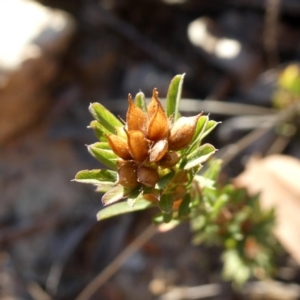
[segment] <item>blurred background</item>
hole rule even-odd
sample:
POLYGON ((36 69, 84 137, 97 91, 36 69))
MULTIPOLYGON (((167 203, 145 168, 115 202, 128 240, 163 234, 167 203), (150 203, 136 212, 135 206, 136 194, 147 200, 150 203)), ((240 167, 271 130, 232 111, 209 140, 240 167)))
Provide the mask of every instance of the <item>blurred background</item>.
MULTIPOLYGON (((151 212, 135 213, 96 223, 96 213, 101 207, 101 195, 94 192, 92 186, 85 186, 71 181, 79 170, 101 168, 100 164, 89 155, 85 146, 96 141, 93 131, 86 129, 92 118, 87 110, 90 102, 100 102, 121 117, 125 116, 128 93, 135 94, 141 90, 149 98, 154 87, 158 88, 161 99, 165 97, 171 79, 177 74, 186 73, 181 111, 188 115, 204 110, 212 119, 224 122, 208 139, 220 150, 218 154, 224 161, 224 176, 230 179, 239 175, 245 168, 246 161, 254 153, 264 156, 281 153, 294 158, 300 158, 299 125, 295 106, 300 96, 300 2, 296 0, 138 0, 30 0, 0 0, 0 261, 0 299, 47 300, 51 299, 72 300, 147 226, 152 216, 151 212)), ((300 299, 299 245, 300 237, 297 230, 300 205, 296 203, 282 218, 291 222, 294 233, 282 236, 289 254, 284 253, 278 258, 277 283, 266 287, 256 282, 249 283, 242 291, 236 292, 221 277, 220 249, 216 247, 191 246, 188 226, 183 225, 170 232, 156 235, 139 249, 116 273, 100 287, 91 299, 166 299, 300 299)), ((288 189, 279 196, 288 205, 291 193, 293 203, 298 200, 300 171, 296 161, 291 163, 296 168, 288 189)), ((275 160, 271 173, 290 174, 289 168, 275 160)), ((278 183, 267 183, 267 188, 274 189, 278 183)), ((253 176, 249 183, 239 182, 247 186, 258 178, 253 176)), ((262 182, 270 173, 265 173, 258 181, 262 182)), ((258 174, 264 164, 257 162, 258 174)))

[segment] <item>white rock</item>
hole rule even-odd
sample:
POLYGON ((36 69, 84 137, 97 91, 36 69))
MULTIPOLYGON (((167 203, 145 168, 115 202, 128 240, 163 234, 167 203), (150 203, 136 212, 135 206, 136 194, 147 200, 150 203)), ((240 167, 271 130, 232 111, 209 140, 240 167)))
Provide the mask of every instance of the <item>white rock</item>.
POLYGON ((56 77, 59 67, 59 58, 65 51, 72 35, 75 29, 75 23, 72 17, 63 11, 47 8, 33 1, 25 0, 0 0, 0 41, 1 45, 0 50, 0 144, 34 124, 48 108, 50 98, 47 86, 56 77))

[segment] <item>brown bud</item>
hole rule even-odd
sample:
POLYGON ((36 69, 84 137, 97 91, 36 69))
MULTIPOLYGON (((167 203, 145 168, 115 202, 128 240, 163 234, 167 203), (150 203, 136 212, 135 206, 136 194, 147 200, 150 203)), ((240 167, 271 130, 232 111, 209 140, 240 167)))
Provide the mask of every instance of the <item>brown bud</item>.
POLYGON ((186 195, 187 191, 185 186, 183 185, 177 185, 173 193, 174 201, 181 199, 186 195))
POLYGON ((166 139, 162 140, 161 140, 154 144, 154 145, 150 150, 150 162, 156 162, 160 160, 166 153, 168 148, 168 143, 166 139))
POLYGON ((147 186, 152 187, 157 183, 159 179, 159 175, 156 169, 151 168, 151 167, 142 166, 138 168, 138 181, 143 184, 147 186))
POLYGON ((157 141, 166 138, 168 134, 169 128, 169 122, 164 110, 158 98, 158 93, 156 89, 154 89, 152 99, 147 108, 148 120, 147 136, 150 140, 157 141))
POLYGON ((164 168, 171 168, 175 166, 178 162, 180 159, 180 155, 176 152, 167 152, 162 158, 159 162, 159 165, 164 168))
POLYGON ((127 131, 128 144, 129 150, 132 156, 136 161, 141 162, 145 160, 148 156, 148 142, 142 132, 138 130, 127 131))
POLYGON ((145 133, 146 133, 146 120, 147 116, 132 100, 132 98, 130 94, 129 93, 128 100, 129 105, 126 116, 127 128, 129 130, 139 130, 145 133))
POLYGON ((126 161, 119 167, 118 172, 118 183, 125 187, 132 188, 136 187, 139 184, 137 180, 137 167, 135 163, 128 161, 126 161))
POLYGON ((179 208, 182 202, 182 199, 177 199, 179 200, 176 200, 173 202, 172 209, 176 211, 178 211, 179 208))
POLYGON ((132 157, 130 153, 128 148, 127 141, 124 139, 116 135, 112 134, 106 136, 109 145, 112 150, 116 155, 125 160, 131 159, 132 157))
POLYGON ((145 194, 144 193, 143 198, 154 203, 157 203, 158 201, 157 197, 156 197, 152 194, 145 194))
POLYGON ((174 176, 171 181, 172 184, 180 184, 187 183, 188 179, 188 174, 187 170, 179 170, 174 176))
POLYGON ((202 113, 199 114, 199 115, 191 117, 182 117, 177 120, 174 124, 170 131, 170 135, 168 140, 169 142, 169 149, 177 151, 186 147, 190 144, 194 135, 197 124, 197 122, 202 113))

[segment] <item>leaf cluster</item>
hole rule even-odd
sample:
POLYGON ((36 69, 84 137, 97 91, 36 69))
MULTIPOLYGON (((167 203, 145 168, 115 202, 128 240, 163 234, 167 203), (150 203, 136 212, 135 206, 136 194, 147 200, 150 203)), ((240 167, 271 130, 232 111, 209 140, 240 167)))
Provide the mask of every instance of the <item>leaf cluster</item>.
MULTIPOLYGON (((243 190, 235 188, 232 184, 219 185, 218 180, 221 168, 221 160, 212 160, 209 165, 205 164, 213 155, 216 151, 214 146, 202 141, 219 123, 209 119, 209 116, 199 115, 196 120, 189 143, 184 148, 172 149, 168 153, 170 161, 174 153, 175 163, 163 165, 160 161, 149 161, 140 165, 130 158, 127 162, 129 166, 126 170, 126 185, 120 183, 122 174, 120 164, 120 154, 122 157, 122 142, 126 146, 128 135, 128 127, 102 105, 98 103, 91 103, 89 110, 94 118, 89 127, 93 129, 99 141, 88 146, 88 151, 106 168, 91 170, 84 170, 77 173, 74 180, 78 182, 91 184, 95 186, 97 192, 104 193, 102 200, 104 208, 98 212, 97 219, 101 220, 118 215, 155 207, 159 210, 153 221, 157 224, 170 222, 174 226, 186 221, 190 222, 194 243, 216 244, 223 247, 224 277, 240 285, 252 276, 263 277, 272 271, 272 258, 275 241, 271 233, 274 220, 274 211, 262 211, 257 197, 251 197, 243 190), (130 186, 130 171, 135 179, 139 170, 150 169, 158 176, 153 185, 144 184, 147 180, 140 181, 134 185, 130 186), (119 157, 112 147, 113 142, 110 136, 117 136, 119 157)), ((185 119, 181 117, 178 109, 181 96, 184 75, 176 75, 170 84, 167 96, 166 111, 160 110, 161 114, 165 114, 171 128, 179 120, 184 125, 185 119)), ((147 105, 144 93, 140 92, 136 95, 134 103, 129 99, 135 113, 126 118, 131 120, 136 116, 141 115, 140 111, 147 113, 147 105)))

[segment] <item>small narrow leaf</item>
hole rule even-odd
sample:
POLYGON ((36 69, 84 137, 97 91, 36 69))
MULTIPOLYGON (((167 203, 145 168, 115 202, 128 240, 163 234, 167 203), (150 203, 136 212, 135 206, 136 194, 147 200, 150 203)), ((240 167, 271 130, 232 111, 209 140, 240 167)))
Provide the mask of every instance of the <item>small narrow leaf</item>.
POLYGON ((120 127, 124 125, 107 109, 102 105, 99 103, 93 103, 89 105, 89 110, 95 119, 100 122, 101 125, 110 132, 115 134, 116 132, 115 127, 120 127))
POLYGON ((169 86, 167 97, 166 111, 168 118, 172 115, 174 116, 174 120, 177 120, 179 116, 179 104, 181 97, 182 87, 185 74, 181 74, 183 75, 176 75, 172 80, 169 86))
POLYGON ((203 177, 204 177, 211 180, 216 181, 220 173, 221 168, 222 164, 222 160, 218 159, 214 159, 209 162, 209 165, 207 169, 203 175, 203 177))
POLYGON ((96 136, 100 141, 105 141, 107 140, 105 134, 110 134, 110 132, 96 120, 92 120, 94 121, 91 121, 89 126, 87 127, 93 129, 96 136))
POLYGON ((154 202, 153 204, 152 202, 142 199, 135 203, 134 207, 130 207, 127 203, 126 201, 120 202, 113 205, 105 208, 101 210, 97 213, 97 219, 98 221, 122 214, 129 213, 136 211, 138 211, 148 209, 154 206, 154 202))
POLYGON ((216 149, 210 144, 205 144, 200 147, 187 156, 187 163, 184 167, 184 169, 190 169, 203 163, 209 159, 216 151, 216 149))
POLYGON ((229 195, 225 194, 223 194, 219 196, 214 204, 212 209, 211 216, 213 218, 217 217, 221 210, 227 203, 229 200, 229 195))
POLYGON ((97 185, 96 192, 105 193, 112 189, 115 185, 115 183, 111 182, 102 182, 98 184, 97 185))
POLYGON ((104 182, 116 182, 117 178, 117 172, 109 170, 103 170, 100 169, 96 170, 83 170, 77 173, 75 177, 74 181, 85 183, 94 184, 98 184, 104 182))
POLYGON ((126 188, 120 185, 117 185, 104 194, 102 198, 102 202, 105 206, 108 205, 112 204, 128 196, 133 190, 133 189, 126 188))
POLYGON ((173 200, 173 195, 168 193, 169 194, 163 194, 160 199, 159 203, 159 207, 163 212, 168 213, 172 210, 173 200))
POLYGON ((131 208, 133 208, 136 202, 142 199, 143 199, 143 195, 141 191, 140 190, 136 190, 134 191, 128 196, 127 203, 131 208))
POLYGON ((179 217, 185 216, 189 214, 190 210, 191 195, 190 194, 186 194, 184 198, 179 207, 178 214, 179 217))
POLYGON ((117 156, 110 150, 104 149, 100 147, 99 146, 100 143, 96 143, 89 146, 88 145, 88 150, 91 154, 93 156, 97 159, 103 164, 111 169, 116 170, 117 168, 117 156))
POLYGON ((213 120, 209 120, 207 124, 204 132, 202 133, 201 138, 202 139, 208 135, 219 123, 220 125, 220 122, 217 122, 213 120))
POLYGON ((209 120, 209 117, 207 116, 201 116, 198 120, 196 128, 192 141, 191 146, 189 150, 193 148, 193 151, 195 147, 197 147, 202 138, 202 136, 205 130, 209 120))
POLYGON ((136 94, 135 100, 135 104, 141 109, 142 109, 143 112, 147 112, 147 107, 146 103, 145 96, 142 92, 140 92, 136 94))
POLYGON ((164 213, 162 214, 164 223, 169 223, 172 219, 173 215, 171 211, 170 213, 164 213))
POLYGON ((174 177, 175 173, 173 170, 172 171, 161 177, 157 183, 156 182, 155 188, 159 190, 161 190, 165 189, 165 188, 173 177, 174 177))

